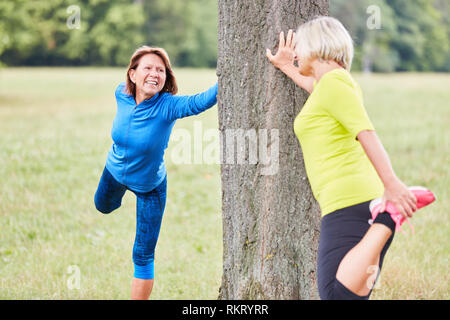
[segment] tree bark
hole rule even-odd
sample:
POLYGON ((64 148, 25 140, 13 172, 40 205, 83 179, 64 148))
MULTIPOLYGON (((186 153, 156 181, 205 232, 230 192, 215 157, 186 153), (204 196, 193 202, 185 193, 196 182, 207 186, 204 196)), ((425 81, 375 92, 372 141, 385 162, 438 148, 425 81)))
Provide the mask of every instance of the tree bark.
POLYGON ((307 98, 307 93, 298 87, 288 78, 270 64, 265 55, 265 48, 275 49, 280 31, 287 33, 289 28, 294 30, 302 23, 317 15, 328 15, 329 0, 219 0, 219 52, 217 73, 219 78, 218 108, 221 137, 221 160, 223 231, 223 276, 218 299, 317 299, 316 272, 316 260, 320 222, 320 213, 318 205, 313 197, 305 171, 301 149, 293 130, 293 122, 307 98), (241 144, 229 133, 244 136, 246 143, 241 144), (271 164, 266 163, 261 154, 266 148, 271 164), (237 145, 236 155, 228 148, 231 144, 237 145), (259 149, 255 162, 254 148, 259 149))

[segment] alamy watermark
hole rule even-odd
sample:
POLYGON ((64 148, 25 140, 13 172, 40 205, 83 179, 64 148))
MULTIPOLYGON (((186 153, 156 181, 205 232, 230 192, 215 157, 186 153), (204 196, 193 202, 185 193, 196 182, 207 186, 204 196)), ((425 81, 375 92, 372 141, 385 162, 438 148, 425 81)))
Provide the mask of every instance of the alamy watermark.
POLYGON ((366 22, 366 25, 369 30, 377 30, 381 29, 381 10, 379 6, 375 5, 371 5, 367 7, 366 12, 369 16, 366 22))
POLYGON ((174 130, 171 136, 171 142, 172 146, 171 151, 168 155, 174 164, 214 164, 247 165, 261 165, 261 175, 274 175, 278 173, 279 167, 279 129, 226 129, 222 132, 217 129, 203 129, 203 125, 201 121, 195 120, 193 124, 193 132, 180 128, 174 130))
POLYGON ((66 19, 66 24, 69 29, 80 29, 81 27, 81 10, 79 6, 77 5, 69 5, 71 6, 67 7, 66 11, 70 16, 66 19))
POLYGON ((79 290, 81 286, 81 275, 80 268, 76 265, 69 265, 67 269, 68 278, 66 283, 69 290, 73 290, 75 289, 79 290))
POLYGON ((380 273, 380 267, 377 265, 371 265, 367 268, 366 272, 371 275, 367 278, 366 283, 367 288, 372 290, 379 289, 380 287, 381 278, 380 273))

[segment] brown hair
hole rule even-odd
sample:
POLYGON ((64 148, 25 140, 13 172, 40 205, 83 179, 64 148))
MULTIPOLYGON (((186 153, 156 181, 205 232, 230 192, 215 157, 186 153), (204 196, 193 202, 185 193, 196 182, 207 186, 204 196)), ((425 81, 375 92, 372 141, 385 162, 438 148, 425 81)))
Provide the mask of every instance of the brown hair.
POLYGON ((128 94, 133 95, 135 98, 136 92, 136 85, 131 81, 130 74, 130 70, 133 69, 135 70, 138 66, 141 58, 145 55, 150 54, 154 54, 160 57, 163 61, 165 65, 166 73, 166 80, 163 88, 160 92, 166 92, 170 93, 174 95, 178 92, 178 89, 176 81, 170 62, 167 52, 162 48, 152 47, 146 46, 142 46, 135 51, 131 58, 127 71, 126 89, 128 94))

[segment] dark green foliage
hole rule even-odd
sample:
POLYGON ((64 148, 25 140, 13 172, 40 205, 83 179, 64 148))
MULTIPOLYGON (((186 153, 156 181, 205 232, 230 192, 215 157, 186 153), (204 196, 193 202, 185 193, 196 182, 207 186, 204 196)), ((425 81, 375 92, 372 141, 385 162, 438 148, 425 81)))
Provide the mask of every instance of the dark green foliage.
POLYGON ((351 33, 355 41, 356 49, 354 65, 355 69, 371 69, 382 72, 403 71, 450 71, 450 45, 449 41, 450 29, 450 6, 448 0, 330 0, 330 13, 344 23, 351 33), (367 8, 372 5, 378 6, 380 12, 381 28, 377 29, 368 28, 367 21, 371 15, 367 12, 367 8))
POLYGON ((215 67, 217 52, 217 3, 213 0, 172 0, 168 1, 156 0, 80 0, 75 2, 71 0, 1 0, 0 5, 0 63, 11 65, 126 65, 135 49, 145 44, 166 48, 174 64, 180 66, 215 67), (79 7, 79 28, 74 28, 76 12, 69 9, 72 4, 79 7))
MULTIPOLYGON (((175 66, 215 67, 217 56, 217 0, 79 0, 75 2, 71 0, 1 0, 0 5, 0 65, 115 65, 125 66, 134 50, 144 44, 166 48, 175 66), (72 5, 79 6, 79 28, 70 28, 74 12, 67 9, 72 5)), ((371 70, 379 72, 408 71, 450 71, 450 2, 446 0, 330 0, 330 14, 343 22, 354 38, 356 51, 353 70, 371 70), (380 9, 381 29, 368 29, 367 22, 371 15, 367 10, 371 5, 380 9)))

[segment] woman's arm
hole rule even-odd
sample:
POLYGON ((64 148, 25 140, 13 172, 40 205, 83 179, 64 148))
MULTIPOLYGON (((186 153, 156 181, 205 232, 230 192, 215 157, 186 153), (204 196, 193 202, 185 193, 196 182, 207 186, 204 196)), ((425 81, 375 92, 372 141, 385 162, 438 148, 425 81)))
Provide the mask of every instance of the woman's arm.
POLYGON ((180 96, 176 95, 170 96, 169 104, 167 107, 168 118, 170 121, 198 114, 205 111, 213 106, 217 103, 218 84, 216 83, 205 91, 197 94, 180 96))
POLYGON ((269 60, 275 67, 279 69, 284 73, 296 83, 296 85, 311 93, 313 89, 313 85, 314 79, 311 77, 306 77, 300 74, 299 68, 294 65, 295 57, 295 44, 294 40, 296 34, 289 30, 285 41, 283 32, 280 33, 280 38, 279 47, 277 53, 273 56, 270 49, 266 49, 266 55, 269 60))
POLYGON ((408 189, 404 183, 398 179, 393 170, 387 153, 375 132, 370 130, 362 130, 357 136, 364 150, 383 183, 385 188, 385 191, 383 197, 382 211, 384 211, 387 200, 388 201, 392 202, 403 216, 408 217, 412 217, 412 213, 417 210, 416 203, 416 199, 412 192, 408 189))
POLYGON ((311 94, 313 90, 313 86, 314 80, 312 77, 307 77, 300 74, 299 70, 296 66, 292 64, 293 65, 286 65, 279 69, 284 73, 296 83, 296 85, 302 88, 311 94))

